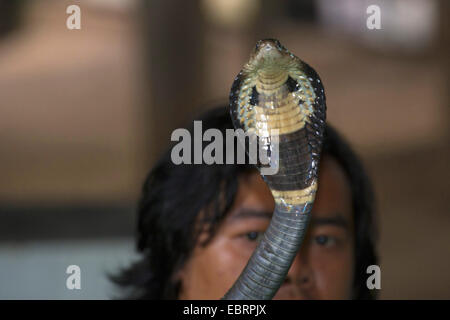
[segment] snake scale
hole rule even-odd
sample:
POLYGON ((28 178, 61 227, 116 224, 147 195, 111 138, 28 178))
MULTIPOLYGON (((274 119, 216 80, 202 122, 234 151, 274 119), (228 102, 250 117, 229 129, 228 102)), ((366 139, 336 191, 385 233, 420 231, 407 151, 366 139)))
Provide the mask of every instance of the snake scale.
POLYGON ((270 149, 275 140, 279 144, 278 171, 275 175, 262 175, 270 189, 275 200, 275 209, 269 226, 240 276, 223 298, 233 300, 263 300, 272 299, 282 284, 299 249, 305 235, 318 185, 318 169, 325 127, 326 109, 324 88, 318 74, 308 65, 290 52, 275 39, 259 40, 250 58, 233 82, 230 94, 230 112, 235 128, 256 134, 262 143, 270 149), (274 139, 274 132, 278 133, 277 140, 274 139))

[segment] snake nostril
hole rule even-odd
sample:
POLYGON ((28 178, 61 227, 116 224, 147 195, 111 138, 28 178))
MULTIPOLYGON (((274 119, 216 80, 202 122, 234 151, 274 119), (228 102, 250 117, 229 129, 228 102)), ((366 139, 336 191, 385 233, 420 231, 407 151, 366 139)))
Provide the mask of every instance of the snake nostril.
POLYGON ((263 45, 264 41, 265 40, 259 40, 256 44, 256 49, 261 49, 259 48, 263 45))

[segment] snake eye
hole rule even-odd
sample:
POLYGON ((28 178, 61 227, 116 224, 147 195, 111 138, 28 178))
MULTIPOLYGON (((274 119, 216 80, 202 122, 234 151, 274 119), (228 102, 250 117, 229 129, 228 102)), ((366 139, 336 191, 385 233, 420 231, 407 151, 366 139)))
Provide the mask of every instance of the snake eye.
POLYGON ((265 40, 260 40, 256 43, 255 50, 256 51, 258 51, 259 50, 261 46, 264 41, 265 40))
POLYGON ((278 50, 282 51, 283 50, 283 46, 281 44, 278 40, 275 40, 276 45, 278 49, 278 50))
POLYGON ((281 44, 279 40, 275 39, 274 38, 274 42, 277 48, 280 52, 288 52, 286 48, 281 44))

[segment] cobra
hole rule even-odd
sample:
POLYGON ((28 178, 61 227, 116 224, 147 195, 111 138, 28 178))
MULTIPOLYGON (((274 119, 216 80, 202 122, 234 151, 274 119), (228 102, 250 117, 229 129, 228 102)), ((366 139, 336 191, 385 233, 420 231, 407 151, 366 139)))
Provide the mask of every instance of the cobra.
MULTIPOLYGON (((259 300, 272 299, 283 282, 298 251, 305 235, 318 185, 318 169, 325 125, 326 107, 324 89, 318 74, 308 65, 290 52, 275 39, 259 40, 249 60, 234 80, 230 94, 230 112, 235 128, 250 133, 254 133, 270 152, 274 143, 278 143, 278 172, 273 175, 261 175, 270 189, 275 201, 275 208, 269 226, 240 276, 222 299, 259 300)), ((260 172, 262 167, 257 165, 260 172)))

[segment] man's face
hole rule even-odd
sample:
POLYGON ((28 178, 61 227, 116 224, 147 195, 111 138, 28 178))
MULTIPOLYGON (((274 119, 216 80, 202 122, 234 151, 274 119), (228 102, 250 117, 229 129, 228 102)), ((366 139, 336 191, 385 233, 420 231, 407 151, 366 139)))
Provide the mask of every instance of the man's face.
MULTIPOLYGON (((353 278, 354 252, 353 218, 351 192, 347 178, 338 163, 331 157, 325 156, 321 163, 318 189, 307 234, 282 286, 273 299, 350 299, 353 278)), ((242 177, 234 205, 209 244, 204 247, 197 245, 191 257, 179 275, 182 283, 180 299, 220 299, 229 290, 244 268, 255 248, 259 239, 268 226, 274 209, 274 201, 269 189, 257 172, 242 177)), ((200 241, 207 235, 201 234, 200 241)))

